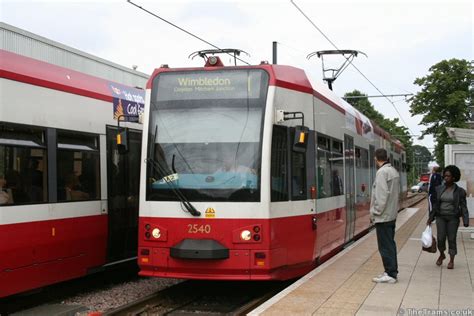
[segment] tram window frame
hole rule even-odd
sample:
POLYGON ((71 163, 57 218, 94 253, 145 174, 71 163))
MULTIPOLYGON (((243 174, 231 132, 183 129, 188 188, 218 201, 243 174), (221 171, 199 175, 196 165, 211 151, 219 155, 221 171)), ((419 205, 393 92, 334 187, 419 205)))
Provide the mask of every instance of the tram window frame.
POLYGON ((356 172, 355 184, 356 192, 356 197, 357 203, 368 202, 363 200, 369 198, 369 189, 372 182, 370 178, 370 173, 369 150, 366 148, 355 146, 356 172))
POLYGON ((317 199, 319 199, 340 196, 344 194, 344 187, 343 174, 344 170, 343 163, 343 144, 342 140, 320 133, 317 133, 316 152, 317 178, 316 176, 317 194, 317 199), (333 182, 337 175, 339 184, 337 186, 339 194, 333 193, 336 191, 333 182), (323 165, 325 165, 324 169, 327 176, 322 177, 321 170, 317 170, 323 165), (322 163, 322 155, 324 155, 325 164, 322 163), (336 162, 340 159, 341 163, 336 162), (334 172, 338 171, 336 175, 334 172))
POLYGON ((343 144, 342 140, 332 138, 331 145, 331 162, 330 166, 331 170, 331 181, 334 181, 334 171, 336 170, 338 171, 337 176, 339 177, 340 185, 341 186, 339 190, 341 194, 334 194, 334 190, 332 185, 332 196, 339 196, 344 195, 345 186, 343 178, 344 172, 344 163, 343 144), (340 159, 340 163, 338 160, 335 159, 340 159))
POLYGON ((46 140, 46 129, 44 128, 27 125, 0 122, 0 189, 2 197, 1 206, 21 205, 32 204, 41 204, 48 203, 48 154, 46 140))
POLYGON ((289 132, 288 127, 283 126, 273 125, 272 139, 271 156, 270 186, 271 188, 271 202, 276 202, 289 201, 289 152, 288 154, 289 146, 289 132), (281 190, 275 190, 274 181, 283 183, 281 190), (275 137, 279 135, 279 139, 275 137))
POLYGON ((331 174, 331 160, 330 142, 329 137, 321 134, 317 134, 316 153, 316 164, 317 168, 316 171, 317 175, 316 179, 317 185, 317 199, 325 198, 332 196, 330 180, 331 174), (322 173, 328 174, 327 178, 322 173), (326 182, 325 179, 329 179, 326 182), (324 163, 323 160, 323 155, 324 157, 324 163))
POLYGON ((100 200, 101 196, 100 155, 99 136, 100 135, 75 131, 63 130, 57 130, 57 191, 57 202, 72 202, 100 200), (69 159, 69 166, 65 164, 69 159), (87 170, 86 174, 83 170, 87 170))
MULTIPOLYGON (((305 200, 308 198, 307 181, 307 169, 306 160, 307 162, 306 152, 293 151, 290 147, 289 151, 291 155, 290 159, 291 181, 291 201, 301 200, 305 200)), ((291 126, 290 131, 290 140, 293 140, 295 135, 295 128, 291 126)), ((288 144, 292 146, 292 142, 288 144)))

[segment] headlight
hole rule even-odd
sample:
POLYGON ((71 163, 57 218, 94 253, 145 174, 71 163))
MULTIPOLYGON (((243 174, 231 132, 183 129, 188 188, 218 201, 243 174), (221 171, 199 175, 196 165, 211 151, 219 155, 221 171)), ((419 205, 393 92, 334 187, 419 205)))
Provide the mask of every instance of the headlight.
POLYGON ((217 59, 218 61, 217 57, 213 56, 210 56, 208 62, 209 60, 209 64, 212 65, 218 64, 217 63, 217 59))
POLYGON ((240 236, 242 240, 247 241, 251 239, 251 232, 249 230, 245 230, 241 232, 240 236))
POLYGON ((153 237, 157 239, 160 238, 161 234, 160 230, 158 228, 154 228, 156 229, 153 229, 152 233, 153 237))

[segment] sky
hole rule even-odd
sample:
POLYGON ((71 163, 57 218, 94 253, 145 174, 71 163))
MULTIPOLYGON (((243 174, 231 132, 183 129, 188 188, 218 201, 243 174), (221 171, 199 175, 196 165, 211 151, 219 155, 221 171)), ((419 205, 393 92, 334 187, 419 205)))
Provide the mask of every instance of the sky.
MULTIPOLYGON (((251 56, 240 56, 251 64, 272 60, 272 41, 278 41, 278 63, 302 68, 314 82, 323 82, 322 66, 319 58, 305 59, 310 52, 336 49, 321 33, 318 28, 340 49, 358 50, 366 54, 356 57, 352 63, 371 81, 366 80, 354 67, 349 66, 333 84, 333 91, 340 96, 356 89, 370 96, 385 94, 414 94, 421 90, 413 81, 427 75, 431 66, 445 59, 474 59, 473 1, 459 0, 370 0, 292 0, 242 0, 238 1, 222 0, 205 1, 195 0, 130 0, 140 6, 221 48, 239 48, 251 56), (317 27, 313 26, 294 5, 295 3, 317 27)), ((187 58, 192 52, 213 48, 123 0, 52 0, 48 1, 24 0, 0 0, 0 20, 4 22, 47 38, 128 67, 138 66, 137 70, 150 74, 162 64, 178 67, 203 66, 203 61, 199 57, 192 60, 187 58)), ((408 127, 415 143, 433 150, 434 142, 430 135, 421 140, 417 138, 426 127, 419 124, 422 116, 411 116, 405 97, 393 97, 391 102, 384 98, 369 98, 376 110, 388 118, 400 118, 399 125, 408 127)), ((341 65, 344 60, 340 55, 325 58, 326 65, 332 68, 341 65)), ((225 64, 231 61, 227 58, 223 58, 225 64)))

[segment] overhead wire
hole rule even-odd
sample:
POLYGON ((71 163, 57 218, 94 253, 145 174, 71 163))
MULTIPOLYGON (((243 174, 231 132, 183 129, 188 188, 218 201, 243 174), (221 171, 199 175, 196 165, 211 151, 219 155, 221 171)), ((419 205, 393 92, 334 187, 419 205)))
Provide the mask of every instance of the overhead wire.
MULTIPOLYGON (((278 41, 277 44, 282 47, 287 49, 289 49, 284 52, 290 56, 294 63, 302 65, 303 65, 304 62, 304 65, 311 66, 315 64, 309 62, 306 58, 307 53, 300 49, 286 43, 285 43, 278 41)), ((307 66, 301 66, 304 68, 307 66)))
MULTIPOLYGON (((174 27, 199 40, 219 50, 223 50, 222 49, 206 40, 192 33, 165 19, 150 11, 135 3, 130 0, 127 0, 127 2, 138 8, 155 17, 174 27)), ((236 56, 229 53, 225 53, 231 56, 236 59, 248 65, 250 65, 249 63, 244 60, 239 58, 236 56)))
MULTIPOLYGON (((405 121, 395 105, 370 79, 364 74, 362 72, 359 68, 350 61, 348 57, 343 56, 359 73, 361 75, 382 95, 389 101, 397 113, 399 117, 408 129, 409 130, 412 135, 413 133, 406 122, 405 121)), ((338 50, 340 50, 334 42, 315 24, 293 0, 289 0, 305 18, 318 30, 321 34, 332 46, 338 50)))

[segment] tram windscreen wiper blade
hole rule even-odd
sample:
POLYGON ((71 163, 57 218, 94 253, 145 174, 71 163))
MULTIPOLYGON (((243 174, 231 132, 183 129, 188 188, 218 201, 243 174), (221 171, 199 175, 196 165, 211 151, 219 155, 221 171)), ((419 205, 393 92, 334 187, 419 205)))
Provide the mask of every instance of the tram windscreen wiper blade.
MULTIPOLYGON (((171 190, 184 206, 189 213, 194 216, 200 216, 201 212, 198 211, 185 196, 179 187, 175 186, 166 176, 164 178, 163 176, 163 181, 169 186, 171 190)), ((165 174, 164 171, 165 171, 163 167, 151 157, 149 157, 148 159, 147 157, 147 162, 151 163, 152 168, 159 174, 165 174)))
MULTIPOLYGON (((163 180, 167 183, 171 190, 176 196, 184 206, 189 213, 194 216, 200 216, 201 214, 191 203, 185 196, 179 187, 176 186, 168 180, 166 178, 167 173, 164 167, 163 167, 151 157, 155 156, 154 155, 154 147, 158 138, 158 124, 155 127, 155 133, 153 139, 153 148, 149 155, 150 157, 147 158, 147 163, 150 162, 152 167, 158 174, 163 176, 163 180)), ((174 165, 175 155, 173 155, 172 164, 172 168, 174 173, 176 173, 174 165)), ((156 105, 152 105, 156 108, 156 105)))

